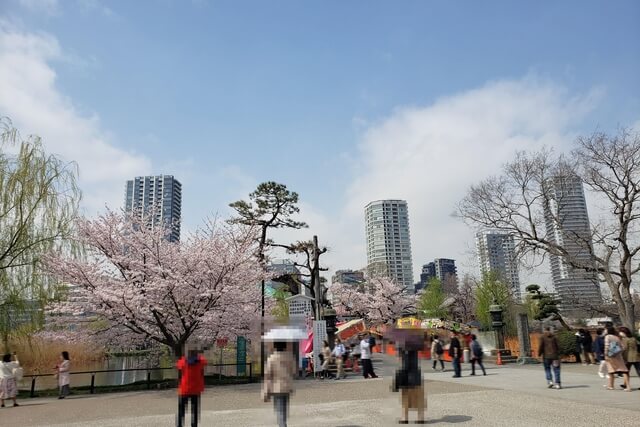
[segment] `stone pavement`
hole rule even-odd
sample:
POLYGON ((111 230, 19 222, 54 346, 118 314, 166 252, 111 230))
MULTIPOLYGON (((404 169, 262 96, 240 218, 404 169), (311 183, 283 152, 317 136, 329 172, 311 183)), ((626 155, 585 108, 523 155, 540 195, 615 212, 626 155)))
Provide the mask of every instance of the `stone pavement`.
MULTIPOLYGON (((640 425, 640 378, 632 378, 635 392, 607 391, 602 387, 604 381, 596 375, 596 367, 563 365, 563 390, 551 390, 546 388, 542 366, 510 367, 490 367, 489 375, 454 379, 451 372, 433 372, 424 364, 428 402, 427 416, 429 424, 446 426, 452 424, 468 426, 598 426, 605 425, 628 426, 640 425)), ((44 399, 23 400, 20 408, 4 408, 0 410, 0 425, 15 426, 90 426, 94 427, 137 426, 175 426, 176 396, 172 391, 155 391, 87 396, 72 396, 66 400, 44 399)), ((398 394, 389 392, 394 361, 387 360, 379 372, 386 374, 383 379, 369 380, 354 378, 344 381, 321 381, 311 380, 296 382, 297 390, 292 399, 290 426, 318 427, 323 426, 356 427, 397 425, 400 404, 398 394)), ((201 426, 275 426, 276 419, 271 405, 259 402, 259 384, 210 388, 203 394, 201 426)))

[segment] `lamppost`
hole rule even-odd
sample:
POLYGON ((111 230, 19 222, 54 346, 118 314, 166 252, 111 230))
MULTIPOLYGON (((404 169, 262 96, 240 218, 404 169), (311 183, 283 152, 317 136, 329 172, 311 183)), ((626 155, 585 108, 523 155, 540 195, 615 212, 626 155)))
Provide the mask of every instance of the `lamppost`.
POLYGON ((496 345, 498 351, 504 349, 504 337, 503 328, 504 324, 503 319, 503 309, 494 299, 494 303, 489 308, 489 312, 491 316, 492 322, 492 326, 495 331, 496 335, 496 345))
POLYGON ((329 345, 333 348, 335 337, 335 333, 337 332, 336 321, 337 314, 335 310, 329 307, 325 307, 322 311, 322 316, 326 323, 326 328, 329 345))

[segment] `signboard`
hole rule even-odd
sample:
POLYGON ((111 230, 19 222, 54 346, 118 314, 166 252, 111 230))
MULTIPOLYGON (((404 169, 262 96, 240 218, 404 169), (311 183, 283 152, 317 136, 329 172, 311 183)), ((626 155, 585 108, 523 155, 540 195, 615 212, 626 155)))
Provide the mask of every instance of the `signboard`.
POLYGON ((323 320, 319 321, 313 321, 313 355, 314 373, 322 372, 320 358, 319 356, 321 352, 323 345, 323 341, 327 340, 326 322, 323 320))
POLYGON ((218 338, 216 339, 216 343, 217 347, 221 348, 225 347, 228 343, 228 338, 224 337, 220 338, 218 338))
POLYGON ((236 356, 237 372, 237 376, 242 376, 246 375, 246 339, 243 337, 238 337, 236 344, 236 356))
POLYGON ((420 328, 422 323, 420 319, 415 318, 411 317, 406 317, 408 318, 404 318, 398 319, 397 323, 397 327, 400 328, 420 328))
POLYGON ((462 323, 438 319, 428 319, 422 320, 410 317, 406 318, 397 319, 396 326, 399 328, 411 328, 434 329, 444 329, 457 332, 470 332, 472 328, 468 325, 462 323))
POLYGON ((286 299, 289 307, 289 318, 294 320, 298 320, 302 321, 304 319, 313 312, 313 307, 312 303, 314 299, 303 295, 295 295, 286 299))

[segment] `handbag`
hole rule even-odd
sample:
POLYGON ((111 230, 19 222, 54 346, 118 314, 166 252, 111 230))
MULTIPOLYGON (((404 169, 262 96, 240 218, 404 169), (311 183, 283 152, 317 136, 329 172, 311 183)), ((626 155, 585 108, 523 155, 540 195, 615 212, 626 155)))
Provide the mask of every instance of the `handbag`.
POLYGON ((619 343, 619 342, 614 340, 610 342, 607 354, 609 358, 610 357, 613 357, 617 355, 622 352, 622 349, 619 343))
POLYGON ((24 371, 22 367, 17 367, 12 370, 12 373, 17 382, 22 380, 24 375, 24 371))

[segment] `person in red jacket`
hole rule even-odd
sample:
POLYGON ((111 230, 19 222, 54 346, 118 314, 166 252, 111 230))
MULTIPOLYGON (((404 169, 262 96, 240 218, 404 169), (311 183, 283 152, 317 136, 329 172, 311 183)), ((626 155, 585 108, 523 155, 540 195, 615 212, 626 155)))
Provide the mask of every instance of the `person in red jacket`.
POLYGON ((176 365, 179 372, 179 387, 178 391, 179 397, 179 401, 177 427, 183 426, 187 406, 189 399, 191 402, 191 427, 197 427, 199 417, 200 405, 200 396, 204 389, 204 370, 207 363, 206 359, 196 349, 190 349, 187 353, 187 357, 184 356, 179 359, 176 365))

